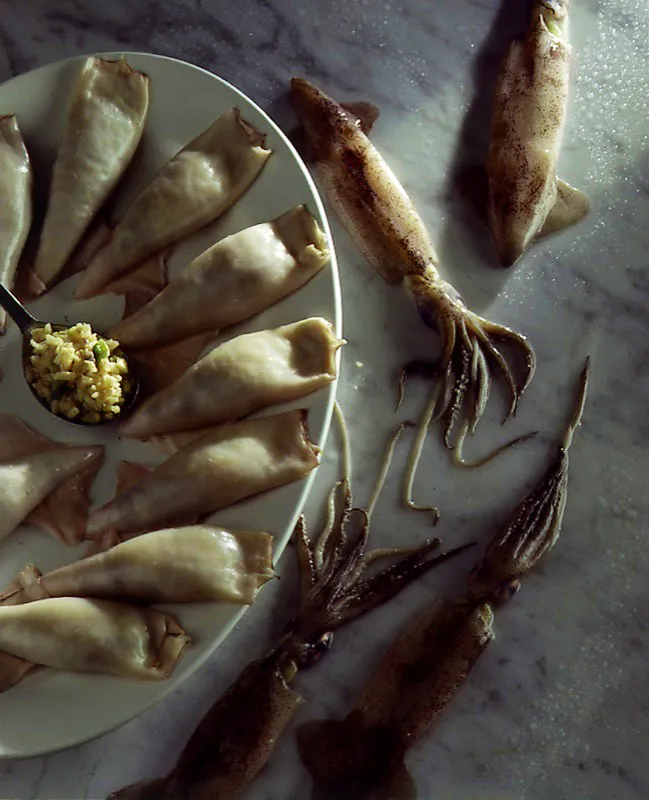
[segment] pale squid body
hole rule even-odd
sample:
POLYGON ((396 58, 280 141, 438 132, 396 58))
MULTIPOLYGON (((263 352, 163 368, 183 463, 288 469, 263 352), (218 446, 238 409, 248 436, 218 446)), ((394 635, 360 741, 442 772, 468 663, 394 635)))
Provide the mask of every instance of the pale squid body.
POLYGON ((103 292, 107 285, 155 253, 175 243, 213 221, 228 209, 244 193, 257 177, 272 152, 264 146, 265 137, 242 118, 237 109, 232 108, 219 117, 212 125, 187 145, 167 163, 135 199, 115 228, 107 245, 96 254, 81 277, 75 295, 80 300, 103 292))
POLYGON ((589 203, 584 195, 558 178, 556 172, 563 134, 569 88, 571 47, 568 43, 568 0, 538 0, 534 4, 530 28, 524 39, 512 42, 500 70, 495 93, 491 141, 486 167, 488 182, 487 217, 499 260, 504 267, 512 266, 536 238, 576 223, 588 213, 589 203))
POLYGON ((272 566, 272 537, 269 533, 250 531, 229 531, 210 525, 196 525, 155 531, 116 545, 107 551, 94 554, 44 574, 32 565, 25 568, 0 598, 0 605, 14 605, 52 597, 77 597, 126 600, 146 603, 219 601, 240 604, 251 604, 255 599, 260 587, 275 575, 272 566))
POLYGON ((171 615, 155 610, 136 607, 114 602, 65 597, 40 600, 24 605, 0 607, 0 648, 2 652, 35 664, 70 671, 108 674, 150 680, 163 679, 171 673, 189 638, 171 615))
POLYGON ((185 522, 227 506, 251 496, 300 479, 316 467, 319 461, 319 449, 310 439, 306 423, 306 411, 298 409, 274 415, 221 426, 194 438, 136 484, 90 515, 87 534, 93 539, 110 532, 119 534, 137 533, 180 521, 185 522))
POLYGON ((328 263, 330 256, 325 235, 305 206, 301 205, 286 212, 276 219, 244 229, 218 242, 192 260, 164 291, 138 312, 125 319, 111 329, 111 335, 116 337, 124 347, 145 348, 164 346, 204 332, 214 332, 252 317, 300 288, 312 278, 328 263))
POLYGON ((336 376, 336 352, 342 343, 334 334, 331 324, 322 318, 310 318, 272 330, 265 330, 239 336, 227 341, 213 350, 191 367, 176 381, 147 400, 120 428, 123 435, 144 439, 154 435, 204 427, 238 419, 267 406, 295 399, 328 385, 336 376))
POLYGON ((5 537, 24 521, 36 525, 66 544, 76 545, 83 539, 89 504, 88 492, 102 463, 104 450, 102 446, 68 446, 56 443, 33 431, 18 418, 8 414, 0 414, 0 538, 5 537))
POLYGON ((94 217, 115 188, 133 157, 142 136, 149 104, 149 77, 129 67, 124 58, 113 62, 91 57, 84 62, 74 91, 66 127, 54 166, 47 210, 34 269, 44 287, 50 286, 60 273, 94 217))
MULTIPOLYGON (((508 416, 513 414, 535 371, 535 355, 526 338, 504 326, 480 317, 469 309, 452 285, 440 275, 436 253, 423 221, 398 179, 366 134, 379 112, 368 113, 368 104, 340 104, 306 80, 295 77, 290 84, 294 109, 303 126, 307 158, 313 162, 332 205, 363 255, 388 284, 401 284, 412 299, 422 322, 442 336, 442 350, 434 371, 442 377, 443 385, 437 416, 444 417, 444 437, 447 447, 452 448, 456 423, 475 429, 484 412, 492 388, 492 371, 501 375, 509 389, 511 400, 508 416), (523 376, 517 381, 499 345, 510 342, 524 360, 523 376)), ((460 430, 458 441, 465 434, 460 430)))
MULTIPOLYGON (((32 185, 33 181, 31 163, 15 115, 0 116, 0 185, 3 199, 0 203, 0 283, 11 289, 13 285, 20 258, 32 222, 32 185)), ((0 333, 4 333, 6 324, 6 312, 0 308, 0 333)))

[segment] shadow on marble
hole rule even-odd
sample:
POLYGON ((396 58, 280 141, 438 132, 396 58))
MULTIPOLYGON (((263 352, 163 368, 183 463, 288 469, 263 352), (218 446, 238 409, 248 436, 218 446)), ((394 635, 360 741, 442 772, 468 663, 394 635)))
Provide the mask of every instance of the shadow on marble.
POLYGON ((297 136, 300 126, 291 104, 290 95, 290 85, 287 79, 285 89, 277 96, 264 106, 264 110, 270 117, 282 130, 296 147, 299 152, 299 137, 297 136))

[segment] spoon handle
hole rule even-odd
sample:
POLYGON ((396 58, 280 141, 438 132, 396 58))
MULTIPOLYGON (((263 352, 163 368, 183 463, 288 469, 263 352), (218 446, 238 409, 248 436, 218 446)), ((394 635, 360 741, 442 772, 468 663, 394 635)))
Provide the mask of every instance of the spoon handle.
POLYGON ((27 332, 38 320, 31 315, 17 299, 10 290, 5 287, 4 285, 0 284, 0 306, 7 312, 23 333, 27 332))

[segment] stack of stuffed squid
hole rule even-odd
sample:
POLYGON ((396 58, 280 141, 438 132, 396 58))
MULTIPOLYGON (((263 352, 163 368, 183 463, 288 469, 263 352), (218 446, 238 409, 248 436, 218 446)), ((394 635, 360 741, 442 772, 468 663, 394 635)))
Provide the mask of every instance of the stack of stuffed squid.
POLYGON ((306 410, 300 408, 248 419, 251 413, 297 399, 328 385, 336 376, 336 353, 342 343, 327 320, 317 317, 212 343, 220 331, 249 319, 300 288, 330 262, 326 236, 304 205, 219 240, 191 261, 169 282, 164 262, 171 247, 218 218, 247 191, 272 156, 263 136, 232 107, 182 149, 137 194, 116 223, 107 223, 106 203, 120 182, 141 141, 149 105, 150 79, 121 60, 112 62, 90 56, 80 69, 52 173, 46 213, 33 257, 22 254, 32 222, 33 167, 15 115, 0 118, 0 174, 10 190, 0 213, 0 280, 26 297, 38 297, 62 280, 81 272, 74 297, 83 299, 107 292, 126 296, 124 319, 112 328, 139 366, 145 399, 120 425, 118 435, 153 443, 170 457, 153 468, 123 461, 118 468, 116 498, 90 513, 89 492, 104 459, 103 446, 68 446, 45 438, 16 417, 0 413, 0 536, 6 536, 23 523, 34 524, 70 546, 91 540, 89 556, 47 574, 28 563, 0 598, 0 691, 14 684, 35 665, 144 678, 169 676, 189 639, 172 614, 150 608, 150 604, 197 602, 253 603, 260 587, 272 576, 272 535, 264 531, 228 531, 203 522, 212 512, 306 476, 319 463, 319 449, 309 436, 306 410))

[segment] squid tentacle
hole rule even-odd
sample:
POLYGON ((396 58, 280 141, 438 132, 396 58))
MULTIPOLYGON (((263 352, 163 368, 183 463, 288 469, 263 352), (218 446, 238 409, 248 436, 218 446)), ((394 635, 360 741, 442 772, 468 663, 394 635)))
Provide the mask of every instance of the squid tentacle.
POLYGON ((205 716, 185 747, 176 765, 165 777, 129 786, 110 795, 110 800, 211 800, 218 797, 237 800, 269 758, 277 740, 289 724, 304 699, 288 686, 299 671, 314 665, 332 644, 334 630, 365 614, 393 597, 418 576, 463 552, 468 545, 447 552, 433 554, 440 545, 439 539, 414 547, 396 549, 388 554, 384 549, 365 552, 369 530, 369 518, 363 510, 353 509, 349 479, 351 465, 347 453, 344 478, 335 485, 329 497, 327 518, 323 532, 314 538, 309 536, 304 518, 299 518, 294 534, 300 571, 301 600, 295 615, 276 647, 264 657, 249 664, 205 716), (379 573, 366 576, 366 569, 377 560, 391 555, 394 563, 379 573), (360 530, 354 535, 350 528, 357 519, 360 530))
POLYGON ((353 710, 342 720, 310 721, 298 728, 298 748, 303 761, 318 785, 318 797, 355 798, 366 800, 397 796, 391 793, 396 781, 409 789, 402 797, 416 798, 416 788, 409 776, 404 758, 407 751, 430 727, 466 681, 473 667, 494 637, 492 626, 495 607, 510 599, 518 588, 521 579, 555 544, 559 535, 567 496, 568 478, 568 454, 574 433, 582 418, 589 378, 588 361, 580 377, 577 402, 555 456, 537 485, 516 508, 505 526, 492 538, 481 561, 469 575, 466 593, 454 602, 437 602, 422 610, 384 654, 353 710))
MULTIPOLYGON (((336 522, 336 497, 341 488, 344 488, 345 497, 349 491, 349 485, 344 485, 344 479, 335 483, 328 493, 326 502, 327 516, 325 525, 315 542, 314 551, 314 558, 315 564, 321 567, 324 561, 324 546, 330 535, 336 522)), ((351 499, 345 502, 347 506, 351 507, 351 499)))
POLYGON ((519 445, 531 440, 537 436, 540 431, 531 431, 527 433, 513 438, 481 457, 472 461, 465 460, 463 453, 463 448, 466 437, 469 431, 469 424, 467 421, 464 425, 458 437, 454 451, 454 462, 465 468, 470 469, 483 466, 489 463, 503 453, 511 448, 519 445))
POLYGON ((317 577, 316 559, 314 549, 310 545, 310 540, 305 517, 301 515, 296 524, 294 532, 294 540, 297 554, 300 579, 300 589, 301 603, 303 604, 309 592, 315 584, 317 577))

